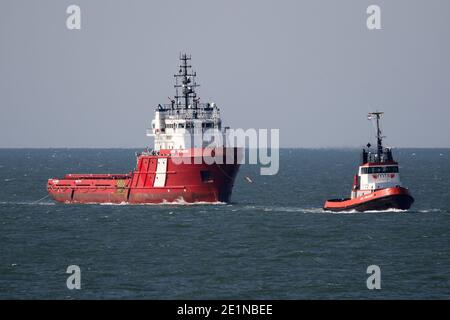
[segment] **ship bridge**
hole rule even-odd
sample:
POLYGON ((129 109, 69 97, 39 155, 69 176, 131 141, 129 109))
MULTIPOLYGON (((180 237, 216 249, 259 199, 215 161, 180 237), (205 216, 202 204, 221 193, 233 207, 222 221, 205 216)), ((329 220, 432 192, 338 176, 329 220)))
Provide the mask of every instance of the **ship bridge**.
POLYGON ((179 67, 179 72, 174 75, 175 81, 175 96, 170 99, 170 104, 159 104, 155 110, 155 117, 151 124, 151 128, 147 130, 147 136, 151 136, 155 138, 154 149, 156 151, 163 149, 171 150, 172 149, 181 150, 193 148, 203 148, 209 146, 221 147, 225 145, 225 136, 226 130, 222 128, 222 122, 220 116, 220 110, 214 102, 205 103, 201 103, 195 89, 200 85, 195 81, 196 73, 191 70, 189 63, 191 57, 183 53, 180 57, 181 63, 179 67))

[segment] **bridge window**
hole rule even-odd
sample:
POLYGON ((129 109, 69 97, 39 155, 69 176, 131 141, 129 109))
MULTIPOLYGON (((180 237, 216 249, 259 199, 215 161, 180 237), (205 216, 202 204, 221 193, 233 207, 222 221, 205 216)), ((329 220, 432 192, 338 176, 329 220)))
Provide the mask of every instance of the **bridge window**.
POLYGON ((361 173, 364 174, 370 174, 389 173, 399 173, 398 166, 384 166, 382 167, 365 167, 361 168, 361 173))

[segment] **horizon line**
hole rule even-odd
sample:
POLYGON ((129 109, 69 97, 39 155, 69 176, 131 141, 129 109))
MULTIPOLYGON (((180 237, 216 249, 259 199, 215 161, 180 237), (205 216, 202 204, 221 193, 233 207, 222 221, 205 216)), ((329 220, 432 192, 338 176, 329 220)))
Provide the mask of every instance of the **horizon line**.
MULTIPOLYGON (((75 147, 70 147, 0 147, 0 150, 7 150, 30 149, 87 149, 121 149, 126 150, 145 149, 145 147, 104 147, 100 146, 90 147, 89 146, 85 147, 75 147)), ((360 149, 366 146, 355 147, 357 146, 339 146, 311 147, 289 146, 284 146, 277 149, 360 149)), ((437 146, 429 147, 418 146, 416 147, 392 147, 392 149, 446 149, 450 149, 450 147, 435 147, 437 146)), ((252 148, 245 148, 248 149, 254 149, 252 148)), ((150 147, 149 150, 153 150, 150 147)))

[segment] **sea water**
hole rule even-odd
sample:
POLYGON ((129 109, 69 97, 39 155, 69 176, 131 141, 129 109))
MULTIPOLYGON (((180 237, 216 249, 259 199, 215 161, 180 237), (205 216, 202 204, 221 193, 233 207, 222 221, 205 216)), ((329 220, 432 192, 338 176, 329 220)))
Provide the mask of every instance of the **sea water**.
POLYGON ((326 198, 349 196, 353 177, 359 163, 359 150, 351 149, 336 150, 280 149, 280 172, 274 176, 260 176, 257 165, 243 165, 237 177, 231 204, 161 205, 71 205, 57 204, 45 197, 47 178, 61 178, 66 173, 128 173, 135 165, 134 149, 0 149, 0 298, 41 299, 99 299, 104 298, 153 299, 331 299, 450 298, 450 149, 396 149, 394 155, 399 162, 402 181, 410 190, 416 201, 410 211, 328 213, 321 209, 326 198), (81 290, 69 290, 66 285, 68 265, 78 265, 81 271, 81 290), (379 265, 381 273, 381 290, 367 289, 367 268, 371 265, 379 265))

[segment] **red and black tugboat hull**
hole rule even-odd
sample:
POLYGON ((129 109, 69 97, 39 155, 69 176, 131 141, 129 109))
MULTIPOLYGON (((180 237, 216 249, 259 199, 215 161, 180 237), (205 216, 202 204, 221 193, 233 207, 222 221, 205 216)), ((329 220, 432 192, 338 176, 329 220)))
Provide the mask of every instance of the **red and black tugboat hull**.
POLYGON ((370 211, 384 211, 392 209, 408 210, 414 202, 414 198, 409 193, 408 189, 401 187, 395 187, 393 188, 388 188, 377 190, 369 194, 352 199, 334 199, 326 201, 323 209, 327 211, 339 212, 344 211, 350 211, 354 210, 359 212, 370 211))

